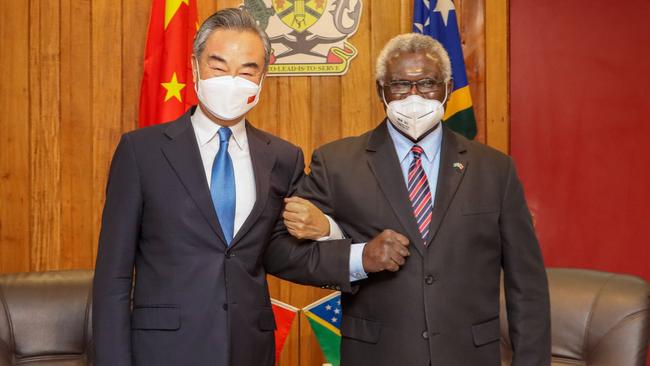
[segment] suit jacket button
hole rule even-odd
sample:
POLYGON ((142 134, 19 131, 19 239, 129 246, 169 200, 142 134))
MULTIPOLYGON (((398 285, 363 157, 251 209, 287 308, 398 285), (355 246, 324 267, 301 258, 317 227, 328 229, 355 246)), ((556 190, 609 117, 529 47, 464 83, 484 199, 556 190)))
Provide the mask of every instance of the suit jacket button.
POLYGON ((228 310, 228 304, 224 303, 222 306, 223 310, 226 311, 228 310))
POLYGON ((429 335, 427 331, 423 331, 422 334, 422 338, 425 339, 429 339, 429 335))
POLYGON ((431 285, 435 282, 435 278, 431 275, 429 275, 425 277, 425 282, 427 285, 431 285))

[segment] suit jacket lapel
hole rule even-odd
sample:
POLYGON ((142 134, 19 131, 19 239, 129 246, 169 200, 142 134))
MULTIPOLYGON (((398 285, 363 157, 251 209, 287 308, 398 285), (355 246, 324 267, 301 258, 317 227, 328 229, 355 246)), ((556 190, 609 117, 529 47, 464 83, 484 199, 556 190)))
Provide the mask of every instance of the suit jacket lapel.
POLYGON ((424 253, 424 247, 421 235, 418 229, 408 196, 407 190, 393 143, 388 133, 386 122, 384 122, 374 130, 369 140, 367 148, 368 154, 368 163, 381 189, 406 232, 402 233, 408 236, 411 240, 411 244, 422 254, 424 253))
POLYGON ((441 150, 440 165, 435 199, 430 227, 430 232, 428 244, 431 244, 439 229, 442 221, 448 209, 467 170, 469 162, 464 154, 466 151, 464 144, 458 139, 456 135, 443 124, 443 134, 441 150))
POLYGON ((176 121, 168 126, 164 133, 171 141, 162 148, 163 153, 206 220, 222 242, 226 245, 225 239, 219 224, 205 175, 198 145, 190 119, 191 111, 189 111, 176 121))
POLYGON ((270 146, 270 141, 268 137, 254 127, 247 121, 246 124, 249 148, 252 162, 256 189, 256 200, 251 212, 238 231, 232 241, 231 247, 235 246, 241 239, 252 227, 258 219, 265 208, 270 186, 270 178, 273 167, 275 165, 276 157, 270 146))

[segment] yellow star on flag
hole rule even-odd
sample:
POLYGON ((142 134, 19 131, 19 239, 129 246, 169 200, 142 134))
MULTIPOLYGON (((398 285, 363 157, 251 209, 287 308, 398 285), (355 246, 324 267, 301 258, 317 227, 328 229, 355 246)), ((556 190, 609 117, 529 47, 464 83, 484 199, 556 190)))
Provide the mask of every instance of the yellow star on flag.
POLYGON ((165 21, 164 28, 166 29, 169 23, 176 13, 180 7, 182 3, 183 3, 189 6, 189 0, 166 0, 165 3, 165 21))
POLYGON ((165 98, 165 102, 174 97, 180 102, 182 102, 180 91, 185 87, 185 83, 180 83, 178 82, 176 73, 174 72, 170 81, 166 83, 160 83, 167 91, 165 98))

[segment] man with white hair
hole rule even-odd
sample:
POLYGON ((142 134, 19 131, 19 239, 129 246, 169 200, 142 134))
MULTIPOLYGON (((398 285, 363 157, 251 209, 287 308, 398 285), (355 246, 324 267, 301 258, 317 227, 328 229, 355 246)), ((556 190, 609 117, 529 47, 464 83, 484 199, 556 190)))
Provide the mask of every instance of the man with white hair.
POLYGON ((316 207, 333 219, 352 242, 350 264, 356 281, 350 293, 342 294, 341 365, 383 365, 500 365, 500 332, 499 315, 500 278, 502 270, 514 356, 512 365, 550 365, 550 323, 548 289, 543 262, 524 194, 511 158, 493 149, 455 134, 441 122, 452 85, 450 60, 444 48, 432 38, 417 34, 404 34, 390 40, 379 55, 376 71, 377 92, 385 107, 387 118, 376 128, 362 135, 327 144, 313 152, 310 175, 303 179, 294 197, 288 199, 284 215, 287 230, 296 237, 313 239, 331 234, 328 221, 316 207), (391 248, 372 239, 387 233, 394 236, 396 241, 407 239, 411 245, 391 248), (388 255, 393 259, 390 271, 376 272, 376 259, 388 255))

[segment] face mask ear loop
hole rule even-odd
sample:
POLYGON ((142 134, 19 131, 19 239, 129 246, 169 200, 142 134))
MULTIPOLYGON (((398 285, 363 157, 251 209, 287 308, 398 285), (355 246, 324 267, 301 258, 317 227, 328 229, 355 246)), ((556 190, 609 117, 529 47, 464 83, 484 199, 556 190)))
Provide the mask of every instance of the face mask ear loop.
POLYGON ((444 105, 446 103, 448 96, 448 87, 446 82, 445 85, 445 97, 442 102, 441 105, 444 105))
POLYGON ((263 82, 266 76, 266 75, 264 72, 260 78, 260 81, 258 85, 258 91, 256 95, 255 96, 256 104, 259 100, 262 89, 263 82))
POLYGON ((380 82, 382 94, 382 100, 384 104, 387 108, 389 107, 388 104, 385 99, 384 85, 381 83, 380 82))
POLYGON ((256 97, 256 99, 259 99, 260 94, 261 94, 263 83, 266 77, 266 73, 263 73, 260 79, 260 81, 258 85, 258 91, 256 97))
POLYGON ((266 76, 266 73, 263 73, 261 77, 260 76, 260 81, 258 85, 258 86, 261 91, 262 87, 262 86, 266 76))

